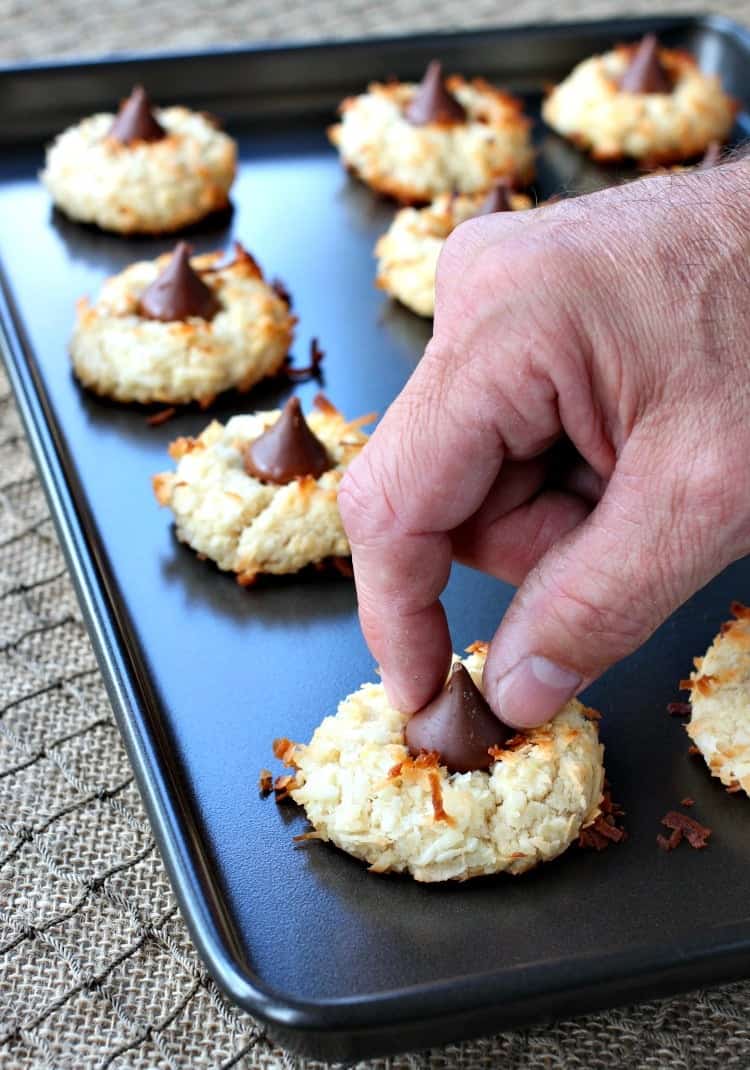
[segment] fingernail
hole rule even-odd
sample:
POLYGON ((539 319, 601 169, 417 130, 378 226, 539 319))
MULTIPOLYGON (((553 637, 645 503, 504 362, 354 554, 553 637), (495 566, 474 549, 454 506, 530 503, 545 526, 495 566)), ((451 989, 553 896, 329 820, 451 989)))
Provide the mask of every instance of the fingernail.
POLYGON ((568 700, 573 697, 582 684, 582 676, 561 667, 541 656, 532 655, 524 658, 498 680, 496 685, 497 705, 502 720, 514 727, 523 728, 536 726, 552 718, 568 700))

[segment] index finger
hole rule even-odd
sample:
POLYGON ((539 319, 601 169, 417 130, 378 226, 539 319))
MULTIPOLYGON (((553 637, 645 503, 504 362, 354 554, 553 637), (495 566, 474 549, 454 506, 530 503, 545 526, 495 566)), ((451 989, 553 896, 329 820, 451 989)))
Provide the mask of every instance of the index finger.
POLYGON ((500 468, 504 449, 487 405, 472 391, 454 389, 446 372, 446 360, 428 351, 414 374, 342 481, 338 502, 352 551, 361 625, 369 647, 380 664, 388 696, 397 708, 411 712, 425 704, 441 684, 450 664, 451 646, 445 615, 438 599, 450 573, 452 550, 448 532, 472 514, 482 503, 500 468))

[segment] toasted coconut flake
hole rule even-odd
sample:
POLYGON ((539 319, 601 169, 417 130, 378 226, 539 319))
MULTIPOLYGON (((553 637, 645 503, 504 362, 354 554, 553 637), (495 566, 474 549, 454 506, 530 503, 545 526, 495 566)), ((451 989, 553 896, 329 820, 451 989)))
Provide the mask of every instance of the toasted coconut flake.
POLYGON ((170 406, 150 415, 145 422, 151 427, 159 426, 167 422, 175 416, 177 410, 174 406, 170 406))
POLYGON ((258 786, 262 795, 266 796, 270 794, 273 789, 273 775, 271 771, 265 768, 260 771, 258 786))
POLYGON ((296 744, 292 741, 284 737, 280 737, 273 741, 273 752, 275 757, 285 765, 292 768, 299 768, 294 756, 295 754, 296 744))
MULTIPOLYGON (((712 831, 709 827, 702 825, 694 819, 677 811, 670 811, 660 819, 663 825, 674 832, 679 832, 693 849, 702 849, 706 847, 712 831)), ((675 846, 681 841, 677 840, 675 846)))

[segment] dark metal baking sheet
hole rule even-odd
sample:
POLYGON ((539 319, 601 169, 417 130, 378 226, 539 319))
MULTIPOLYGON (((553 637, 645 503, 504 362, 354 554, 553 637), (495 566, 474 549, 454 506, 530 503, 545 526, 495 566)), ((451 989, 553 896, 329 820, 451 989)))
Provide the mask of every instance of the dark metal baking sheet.
MULTIPOLYGON (((269 273, 287 281, 300 319, 296 352, 303 358, 309 336, 318 336, 327 352, 325 391, 348 415, 384 409, 410 375, 430 328, 374 290, 371 249, 394 211, 344 174, 323 133, 337 99, 381 75, 417 76, 428 58, 440 53, 449 69, 483 74, 524 93, 536 111, 542 85, 563 76, 579 58, 654 28, 667 43, 689 47, 745 103, 750 103, 750 38, 724 18, 667 18, 291 48, 26 68, 0 71, 0 244, 5 357, 117 714, 169 873, 194 938, 213 975, 234 1000, 271 1025, 280 1042, 310 1054, 346 1059, 436 1044, 547 1015, 574 1012, 750 973, 750 802, 727 795, 687 753, 687 738, 664 708, 737 597, 750 597, 749 563, 736 564, 673 616, 642 650, 606 675, 586 696, 605 713, 602 729, 613 790, 627 810, 630 841, 601 855, 576 851, 530 875, 441 888, 370 876, 359 863, 324 845, 294 848, 291 837, 305 827, 301 815, 258 797, 257 779, 278 734, 304 740, 341 697, 374 675, 374 667, 358 630, 353 585, 342 579, 305 577, 244 590, 176 542, 150 491, 149 476, 167 466, 166 445, 176 435, 198 432, 209 418, 192 408, 162 427, 148 427, 142 410, 103 403, 77 388, 65 353, 76 299, 132 260, 169 249, 171 240, 124 239, 73 224, 55 213, 36 178, 46 138, 81 115, 109 105, 141 79, 160 102, 183 101, 224 114, 242 149, 233 214, 194 229, 190 240, 202 251, 241 237, 269 273), (658 852, 659 818, 686 794, 695 797, 695 814, 715 829, 708 851, 658 852)), ((457 567, 445 596, 456 649, 491 634, 512 593, 508 587, 457 567)), ((563 187, 584 188, 615 181, 540 127, 540 197, 563 187)), ((239 408, 269 407, 284 393, 279 386, 263 386, 245 400, 227 396, 210 414, 223 420, 239 408)), ((743 108, 736 136, 748 134, 750 119, 743 108)), ((298 388, 307 406, 317 387, 298 388)))

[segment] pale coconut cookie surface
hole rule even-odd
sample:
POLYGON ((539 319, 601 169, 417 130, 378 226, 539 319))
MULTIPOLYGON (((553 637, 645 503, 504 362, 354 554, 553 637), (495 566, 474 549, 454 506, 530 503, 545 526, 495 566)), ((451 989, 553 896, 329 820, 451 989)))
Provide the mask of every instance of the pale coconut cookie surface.
POLYGON ((543 119, 556 131, 589 152, 596 160, 607 161, 630 157, 651 165, 678 162, 704 153, 712 140, 723 142, 730 134, 736 112, 736 103, 724 92, 719 76, 703 73, 690 53, 661 47, 652 36, 637 44, 620 46, 609 52, 584 60, 549 95, 542 108, 543 119))
POLYGON ((286 299, 267 283, 256 261, 239 244, 228 263, 222 251, 189 258, 183 244, 174 252, 150 261, 138 262, 106 281, 93 305, 85 298, 78 303, 76 323, 69 347, 75 373, 81 383, 96 393, 122 402, 181 404, 197 401, 205 406, 219 393, 231 389, 246 391, 263 378, 279 373, 287 359, 295 322, 286 299), (192 305, 183 301, 186 286, 203 294, 204 300, 192 305), (162 287, 160 307, 153 308, 146 298, 162 287), (173 290, 165 295, 164 287, 171 284, 173 290))
POLYGON ((376 191, 407 204, 425 203, 446 192, 476 193, 488 190, 496 179, 506 176, 517 185, 526 185, 533 175, 534 160, 530 137, 530 121, 523 115, 521 102, 481 79, 467 80, 455 74, 443 81, 438 67, 439 86, 433 80, 431 96, 419 113, 414 115, 414 108, 430 90, 429 70, 422 84, 392 82, 387 84, 371 83, 366 93, 345 100, 340 107, 341 122, 330 128, 329 135, 345 166, 376 191), (440 91, 449 99, 435 99, 440 91), (450 100, 458 106, 451 110, 450 100))
MULTIPOLYGON (((334 715, 325 718, 306 745, 278 739, 274 753, 294 771, 284 789, 304 810, 314 830, 306 838, 326 840, 367 863, 373 873, 406 873, 423 882, 458 880, 504 872, 520 874, 563 853, 599 815, 604 783, 603 748, 599 742, 596 715, 573 699, 551 722, 490 748, 485 768, 452 773, 434 752, 411 753, 406 736, 409 717, 390 706, 382 684, 369 683, 343 700, 334 715)), ((479 690, 487 646, 476 642, 461 663, 479 690)))
POLYGON ((691 721, 685 726, 688 734, 703 756, 711 772, 731 791, 741 790, 750 796, 750 608, 737 602, 731 606, 735 619, 725 624, 704 657, 695 659, 695 670, 684 684, 690 689, 691 721))
POLYGON ((294 397, 281 412, 277 410, 234 416, 225 426, 215 420, 196 438, 179 438, 169 447, 177 469, 154 476, 153 485, 158 502, 172 510, 177 537, 224 570, 235 572, 241 585, 251 584, 259 574, 289 574, 333 558, 347 558, 351 553, 337 507, 337 491, 346 468, 368 440, 360 425, 372 422, 372 415, 349 421, 322 396, 316 398, 316 410, 304 417, 294 397))
MULTIPOLYGON (((378 241, 375 247, 377 262, 376 285, 419 315, 429 317, 434 314, 434 292, 438 259, 447 238, 459 224, 478 215, 503 209, 499 207, 487 207, 488 197, 484 194, 469 194, 463 195, 443 194, 425 208, 406 207, 397 212, 389 229, 378 241)), ((505 210, 517 211, 532 208, 532 200, 524 194, 507 191, 505 210)))
POLYGON ((151 108, 143 89, 137 86, 130 98, 124 102, 118 115, 98 113, 65 130, 49 148, 41 178, 56 204, 69 218, 123 234, 169 232, 185 227, 228 205, 228 195, 235 176, 237 152, 234 140, 220 130, 213 117, 181 107, 151 108))

